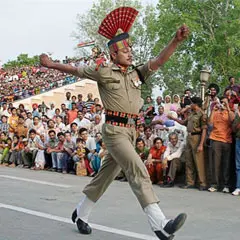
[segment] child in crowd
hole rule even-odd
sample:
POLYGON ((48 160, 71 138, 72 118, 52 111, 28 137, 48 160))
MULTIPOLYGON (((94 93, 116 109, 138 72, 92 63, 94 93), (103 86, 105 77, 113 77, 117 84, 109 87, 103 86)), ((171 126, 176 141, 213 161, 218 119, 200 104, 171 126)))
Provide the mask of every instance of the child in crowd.
POLYGON ((79 163, 79 170, 82 169, 79 173, 83 175, 81 176, 87 176, 85 175, 93 176, 95 173, 92 168, 91 168, 88 160, 87 159, 87 155, 89 152, 90 151, 86 148, 85 143, 81 138, 77 138, 76 143, 76 149, 73 154, 73 159, 75 163, 79 163), (86 169, 86 171, 84 170, 83 169, 86 169))
POLYGON ((18 159, 22 157, 21 156, 19 146, 19 138, 16 134, 13 138, 13 139, 10 151, 11 155, 9 161, 9 165, 10 163, 9 167, 15 167, 18 163, 18 159))

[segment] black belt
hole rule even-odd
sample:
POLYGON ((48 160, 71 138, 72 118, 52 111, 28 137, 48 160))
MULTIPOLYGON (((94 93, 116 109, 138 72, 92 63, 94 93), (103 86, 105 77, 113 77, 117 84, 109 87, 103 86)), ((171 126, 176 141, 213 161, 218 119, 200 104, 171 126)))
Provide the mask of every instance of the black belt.
POLYGON ((105 121, 107 124, 116 125, 114 126, 129 127, 136 127, 138 123, 138 118, 128 118, 116 116, 112 116, 106 115, 105 117, 105 121))
POLYGON ((194 132, 190 133, 187 134, 191 135, 201 135, 203 133, 201 132, 194 132))

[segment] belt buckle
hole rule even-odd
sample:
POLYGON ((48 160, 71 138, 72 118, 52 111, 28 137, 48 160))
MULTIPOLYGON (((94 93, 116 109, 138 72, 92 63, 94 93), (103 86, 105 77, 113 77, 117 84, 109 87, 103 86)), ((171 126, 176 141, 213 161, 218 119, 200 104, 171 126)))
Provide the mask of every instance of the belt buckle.
POLYGON ((128 120, 127 124, 131 125, 135 125, 135 119, 132 118, 128 118, 128 120))

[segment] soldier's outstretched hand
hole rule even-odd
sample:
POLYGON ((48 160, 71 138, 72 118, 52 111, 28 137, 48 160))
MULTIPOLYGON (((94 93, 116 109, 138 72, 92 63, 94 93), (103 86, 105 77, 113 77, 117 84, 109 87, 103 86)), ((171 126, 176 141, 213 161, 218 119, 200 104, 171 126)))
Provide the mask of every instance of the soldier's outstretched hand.
POLYGON ((178 29, 176 33, 175 38, 178 42, 182 42, 182 41, 186 40, 189 35, 189 29, 185 24, 183 25, 178 29))
POLYGON ((48 56, 49 55, 43 54, 41 54, 40 57, 40 64, 45 67, 50 68, 53 62, 48 56))

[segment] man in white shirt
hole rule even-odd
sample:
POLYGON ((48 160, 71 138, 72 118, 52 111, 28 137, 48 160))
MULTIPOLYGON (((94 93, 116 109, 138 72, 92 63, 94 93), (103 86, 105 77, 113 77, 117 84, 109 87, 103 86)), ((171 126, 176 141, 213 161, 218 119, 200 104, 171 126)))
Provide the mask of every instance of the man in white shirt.
POLYGON ((177 171, 179 171, 181 170, 181 166, 182 164, 180 158, 183 152, 184 146, 185 145, 184 142, 178 140, 178 135, 174 132, 173 132, 169 134, 169 142, 167 146, 166 150, 164 154, 163 164, 163 168, 166 169, 168 165, 168 162, 170 162, 169 170, 167 176, 167 182, 162 186, 167 187, 172 187, 174 186, 174 182, 177 171))
POLYGON ((78 128, 85 128, 89 129, 91 124, 90 120, 86 119, 81 111, 78 111, 77 117, 78 116, 73 122, 77 124, 78 126, 78 128))

